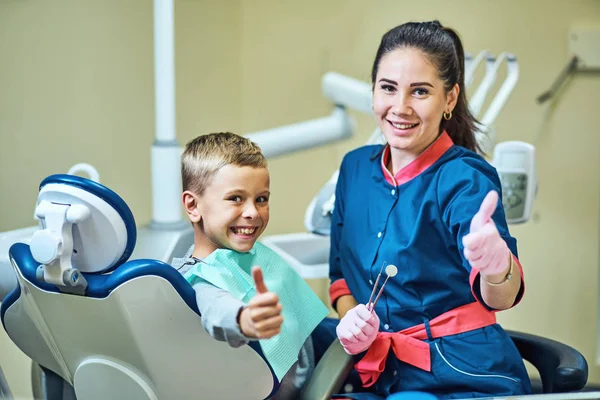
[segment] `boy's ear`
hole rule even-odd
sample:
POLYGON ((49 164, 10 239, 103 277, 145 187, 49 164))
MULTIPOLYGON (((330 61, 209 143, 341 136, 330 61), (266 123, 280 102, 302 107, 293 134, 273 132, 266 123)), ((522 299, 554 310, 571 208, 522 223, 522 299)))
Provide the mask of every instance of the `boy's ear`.
POLYGON ((198 223, 201 219, 201 212, 199 208, 199 204, 198 199, 192 192, 188 191, 184 191, 182 195, 182 200, 184 209, 188 217, 192 223, 198 223))

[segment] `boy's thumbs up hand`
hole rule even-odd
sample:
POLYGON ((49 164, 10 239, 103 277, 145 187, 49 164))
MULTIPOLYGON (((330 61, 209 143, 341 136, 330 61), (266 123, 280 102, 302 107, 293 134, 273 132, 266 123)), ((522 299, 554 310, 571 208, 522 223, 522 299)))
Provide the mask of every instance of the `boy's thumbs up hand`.
POLYGON ((269 292, 264 282, 264 280, 261 268, 258 266, 254 266, 252 269, 252 274, 255 284, 256 288, 256 292, 260 294, 269 292))
POLYGON ((256 266, 252 268, 252 274, 255 284, 257 294, 241 312, 239 318, 239 325, 242 332, 245 336, 252 338, 267 339, 277 335, 280 331, 283 321, 283 317, 281 316, 282 308, 276 293, 269 291, 264 282, 263 274, 260 267, 256 266))

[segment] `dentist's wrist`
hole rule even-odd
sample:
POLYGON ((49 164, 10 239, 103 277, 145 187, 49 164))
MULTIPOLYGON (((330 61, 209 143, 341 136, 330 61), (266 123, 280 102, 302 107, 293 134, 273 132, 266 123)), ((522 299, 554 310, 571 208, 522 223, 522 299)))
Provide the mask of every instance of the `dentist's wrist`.
POLYGON ((506 267, 502 272, 494 274, 486 274, 482 272, 480 274, 482 279, 487 285, 492 286, 500 286, 510 281, 512 278, 514 270, 514 261, 511 253, 509 250, 508 255, 509 259, 506 267))

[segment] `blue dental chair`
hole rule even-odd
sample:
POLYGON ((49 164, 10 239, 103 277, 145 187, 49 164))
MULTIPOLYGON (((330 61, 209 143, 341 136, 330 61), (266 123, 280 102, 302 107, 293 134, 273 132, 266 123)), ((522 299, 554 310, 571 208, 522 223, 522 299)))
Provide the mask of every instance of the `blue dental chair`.
POLYGON ((30 246, 19 242, 10 248, 9 255, 18 280, 18 287, 3 300, 0 311, 2 323, 12 341, 36 363, 43 367, 46 385, 56 385, 57 376, 71 385, 78 400, 113 399, 168 399, 267 398, 278 386, 277 379, 263 357, 259 346, 246 346, 234 350, 225 343, 215 341, 203 329, 196 305, 194 291, 179 272, 167 264, 153 260, 127 260, 135 245, 136 231, 133 215, 122 199, 104 186, 89 180, 69 175, 53 175, 41 182, 36 211, 41 227, 32 237, 30 246))
MULTIPOLYGON (((36 390, 47 400, 76 398, 80 400, 121 399, 267 399, 277 388, 279 383, 256 344, 232 350, 226 343, 214 341, 203 329, 196 305, 194 291, 181 275, 169 265, 155 260, 128 260, 136 241, 135 222, 130 210, 120 197, 105 187, 89 180, 69 175, 53 175, 41 182, 36 211, 41 227, 33 236, 30 245, 18 243, 10 248, 10 259, 18 278, 18 287, 1 303, 0 316, 5 329, 15 344, 35 362, 34 375, 42 375, 43 388, 36 390), (75 395, 65 395, 65 388, 73 390, 75 395)), ((521 354, 539 370, 545 393, 574 391, 582 388, 587 380, 587 362, 577 350, 557 342, 527 334, 509 332, 521 354)), ((302 400, 324 400, 341 391, 352 366, 351 360, 336 340, 322 358, 301 396, 302 400)))

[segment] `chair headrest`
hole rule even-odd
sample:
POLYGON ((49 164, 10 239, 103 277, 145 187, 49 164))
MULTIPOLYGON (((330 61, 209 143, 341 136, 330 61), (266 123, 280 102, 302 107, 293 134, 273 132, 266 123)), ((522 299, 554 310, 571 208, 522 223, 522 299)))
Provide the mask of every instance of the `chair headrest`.
POLYGON ((71 264, 73 268, 85 273, 105 273, 126 262, 132 253, 136 242, 136 229, 133 214, 123 199, 110 189, 94 181, 73 175, 58 174, 47 177, 41 183, 37 202, 36 215, 41 221, 41 228, 32 239, 31 248, 35 258, 42 263, 44 258, 49 259, 58 257, 68 246, 72 246, 71 264), (51 220, 64 209, 63 217, 65 224, 72 223, 72 231, 50 232, 50 225, 62 227, 51 220), (69 237, 54 240, 63 234, 69 237))

